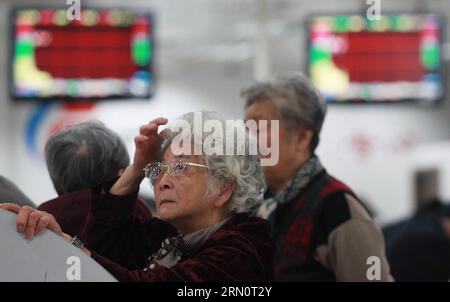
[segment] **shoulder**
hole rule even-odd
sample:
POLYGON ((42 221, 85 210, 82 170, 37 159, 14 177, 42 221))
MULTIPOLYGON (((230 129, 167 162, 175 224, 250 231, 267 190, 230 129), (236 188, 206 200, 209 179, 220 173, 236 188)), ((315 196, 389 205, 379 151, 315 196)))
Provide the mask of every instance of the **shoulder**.
POLYGON ((251 216, 248 214, 235 214, 217 232, 212 235, 209 241, 226 245, 239 247, 243 249, 249 249, 253 250, 256 248, 265 248, 270 249, 273 247, 273 243, 271 233, 271 227, 267 220, 257 217, 251 216))
POLYGON ((20 192, 20 191, 16 185, 6 178, 2 176, 0 176, 0 195, 1 193, 5 194, 7 193, 11 195, 11 193, 13 193, 20 192))
POLYGON ((26 196, 24 192, 23 192, 12 182, 6 178, 2 176, 0 176, 0 202, 9 202, 18 204, 22 206, 26 205, 28 206, 35 207, 34 203, 26 196))
POLYGON ((350 187, 342 181, 326 173, 323 179, 325 180, 320 188, 320 197, 323 201, 320 207, 321 214, 326 216, 326 218, 334 217, 337 223, 341 223, 353 218, 371 219, 371 218, 366 208, 360 200, 356 196, 350 187))
POLYGON ((11 183, 10 181, 1 175, 0 176, 0 185, 1 187, 5 186, 9 186, 11 183))
POLYGON ((53 210, 57 208, 63 208, 66 210, 70 210, 70 206, 73 206, 77 208, 84 208, 84 206, 88 206, 90 201, 90 191, 87 189, 62 195, 55 198, 47 201, 43 203, 38 206, 38 210, 48 211, 49 210, 53 210))
POLYGON ((348 192, 342 191, 333 194, 324 199, 318 213, 317 222, 322 234, 325 238, 336 229, 352 222, 358 222, 363 225, 374 224, 374 222, 370 215, 361 202, 352 194, 348 192))
POLYGON ((242 213, 238 214, 234 214, 224 226, 218 231, 227 232, 239 232, 245 234, 260 233, 265 234, 265 233, 270 235, 271 228, 269 222, 262 218, 250 215, 249 213, 242 213))

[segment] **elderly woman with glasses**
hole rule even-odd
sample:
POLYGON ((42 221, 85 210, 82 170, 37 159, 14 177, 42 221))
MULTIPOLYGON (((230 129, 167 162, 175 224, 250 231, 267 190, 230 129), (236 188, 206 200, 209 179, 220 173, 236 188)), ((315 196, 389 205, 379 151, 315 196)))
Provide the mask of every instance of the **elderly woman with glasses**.
MULTIPOLYGON (((135 139, 136 149, 133 163, 128 167, 120 178, 112 184, 104 184, 92 190, 92 207, 84 233, 80 237, 86 242, 85 247, 78 238, 72 238, 64 233, 52 216, 47 213, 6 204, 1 207, 18 212, 17 229, 30 238, 46 227, 81 247, 120 281, 269 281, 273 279, 273 258, 274 248, 268 223, 251 215, 260 203, 265 186, 258 155, 249 155, 250 136, 244 132, 245 142, 243 146, 237 146, 240 140, 234 140, 232 155, 225 155, 225 147, 214 150, 224 152, 205 152, 205 142, 212 137, 203 132, 205 123, 213 120, 225 129, 225 122, 216 114, 202 111, 200 127, 195 127, 194 113, 189 113, 179 118, 174 124, 189 125, 188 129, 173 131, 164 130, 158 135, 158 128, 168 122, 165 118, 159 118, 140 128, 140 133, 135 139), (145 221, 138 220, 131 215, 136 203, 139 186, 144 177, 149 178, 154 190, 158 217, 145 221)), ((223 134, 214 138, 223 140, 223 134)))

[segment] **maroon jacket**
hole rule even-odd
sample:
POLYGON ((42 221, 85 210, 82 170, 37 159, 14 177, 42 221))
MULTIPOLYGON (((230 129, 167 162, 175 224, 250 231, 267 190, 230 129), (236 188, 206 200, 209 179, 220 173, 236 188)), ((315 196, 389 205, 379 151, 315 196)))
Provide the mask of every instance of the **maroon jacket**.
POLYGON ((103 266, 120 281, 273 281, 273 266, 274 246, 271 236, 270 226, 266 220, 254 217, 250 217, 246 214, 236 214, 207 240, 197 252, 170 268, 160 266, 150 271, 141 270, 146 266, 148 257, 160 248, 162 240, 175 235, 176 231, 171 225, 157 218, 153 218, 144 222, 131 215, 136 206, 137 193, 127 196, 115 196, 108 193, 102 193, 94 189, 92 193, 92 207, 83 237, 86 241, 87 247, 93 251, 92 257, 103 266), (115 258, 122 266, 110 260, 115 258), (121 266, 132 268, 132 270, 127 269, 121 266))
MULTIPOLYGON (((86 223, 86 220, 90 210, 91 189, 87 189, 71 193, 65 194, 41 204, 37 209, 52 214, 60 225, 64 232, 72 236, 80 236, 86 223)), ((145 202, 140 200, 136 204, 136 206, 133 212, 133 216, 145 221, 152 217, 151 213, 145 202)))

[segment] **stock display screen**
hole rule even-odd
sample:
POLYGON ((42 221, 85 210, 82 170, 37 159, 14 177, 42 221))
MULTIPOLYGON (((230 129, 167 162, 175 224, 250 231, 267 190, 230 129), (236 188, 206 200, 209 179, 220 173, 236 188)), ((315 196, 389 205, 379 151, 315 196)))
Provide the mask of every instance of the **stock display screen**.
POLYGON ((153 21, 151 13, 122 10, 101 10, 87 9, 81 10, 80 18, 70 21, 64 9, 18 9, 12 14, 13 42, 11 65, 11 93, 14 98, 25 99, 70 99, 74 100, 120 98, 151 98, 154 89, 153 60, 153 21))
POLYGON ((430 14, 402 14, 400 15, 383 16, 378 20, 369 20, 364 16, 357 15, 339 16, 317 16, 309 19, 308 23, 309 39, 309 73, 313 82, 323 94, 329 103, 419 101, 429 103, 433 103, 442 98, 444 91, 444 82, 442 74, 441 49, 441 40, 442 22, 438 15, 430 14))

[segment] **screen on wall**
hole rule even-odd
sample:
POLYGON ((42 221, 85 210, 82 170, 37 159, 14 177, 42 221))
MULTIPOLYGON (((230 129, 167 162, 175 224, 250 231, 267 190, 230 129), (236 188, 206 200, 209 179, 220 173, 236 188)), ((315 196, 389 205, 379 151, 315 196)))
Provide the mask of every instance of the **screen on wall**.
POLYGON ((136 98, 146 99, 151 97, 154 89, 153 56, 154 43, 153 38, 153 19, 150 12, 138 12, 134 10, 114 9, 82 9, 78 19, 71 20, 66 14, 66 9, 15 9, 12 14, 11 84, 10 93, 14 99, 30 99, 37 100, 60 99, 78 101, 95 99, 136 98))
POLYGON ((347 103, 362 102, 366 103, 412 101, 418 101, 428 103, 434 103, 443 97, 444 91, 444 81, 442 72, 441 45, 442 19, 436 14, 400 14, 398 15, 383 16, 378 20, 369 20, 364 16, 357 15, 323 16, 316 16, 308 19, 309 43, 309 74, 313 82, 323 94, 328 103, 347 103))

